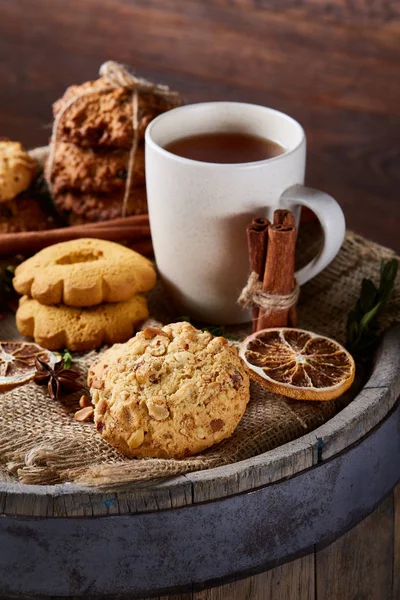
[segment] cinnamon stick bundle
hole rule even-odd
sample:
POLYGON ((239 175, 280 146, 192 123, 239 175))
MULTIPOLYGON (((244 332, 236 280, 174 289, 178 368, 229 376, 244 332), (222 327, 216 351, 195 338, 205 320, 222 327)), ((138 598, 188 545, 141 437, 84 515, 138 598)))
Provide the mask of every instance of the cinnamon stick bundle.
POLYGON ((26 254, 33 253, 55 243, 88 237, 97 238, 112 241, 116 241, 123 240, 132 242, 146 240, 150 239, 150 229, 148 215, 141 215, 125 218, 120 218, 108 221, 74 226, 49 230, 17 233, 4 234, 0 235, 0 256, 4 256, 21 253, 26 254))
MULTIPOLYGON (((255 272, 258 276, 259 280, 263 280, 265 265, 267 250, 268 232, 268 228, 270 224, 269 220, 265 218, 255 218, 246 228, 249 255, 250 271, 251 273, 255 272)), ((256 331, 259 310, 258 306, 254 305, 252 311, 253 332, 256 331)))
MULTIPOLYGON (((263 291, 273 295, 287 295, 293 292, 295 284, 294 276, 295 262, 296 228, 293 214, 288 210, 275 210, 273 223, 268 229, 268 245, 263 282, 263 291)), ((276 327, 295 326, 296 318, 295 306, 289 309, 272 308, 268 310, 260 309, 257 324, 257 331, 266 328, 276 327)))

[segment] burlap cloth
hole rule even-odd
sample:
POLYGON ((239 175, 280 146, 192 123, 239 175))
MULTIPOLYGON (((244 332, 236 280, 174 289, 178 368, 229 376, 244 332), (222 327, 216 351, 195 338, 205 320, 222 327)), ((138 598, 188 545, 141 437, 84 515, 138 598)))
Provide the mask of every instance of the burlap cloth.
MULTIPOLYGON (((69 397, 65 404, 51 401, 44 389, 31 383, 0 396, 0 479, 31 484, 55 484, 69 481, 108 486, 175 475, 233 463, 265 452, 294 439, 316 428, 341 410, 357 393, 356 387, 339 400, 327 402, 298 402, 266 392, 256 385, 252 386, 251 399, 243 419, 231 438, 198 456, 180 460, 148 459, 127 459, 103 441, 92 423, 77 423, 72 418, 77 406, 77 397, 69 397)), ((299 326, 332 337, 341 342, 345 342, 345 328, 347 316, 359 295, 362 278, 367 277, 378 283, 380 260, 395 257, 394 252, 349 232, 338 256, 321 274, 302 288, 298 308, 299 326)), ((312 223, 301 226, 297 253, 299 263, 305 264, 316 252, 321 239, 312 223)), ((173 317, 162 289, 158 288, 150 299, 152 314, 164 322, 172 321, 173 317)), ((379 322, 382 330, 392 323, 400 320, 400 283, 398 278, 394 295, 379 322)), ((1 339, 17 339, 14 318, 0 322, 1 339)), ((78 358, 76 365, 85 370, 96 352, 78 358)), ((239 339, 243 338, 249 330, 236 328, 229 332, 239 339)))

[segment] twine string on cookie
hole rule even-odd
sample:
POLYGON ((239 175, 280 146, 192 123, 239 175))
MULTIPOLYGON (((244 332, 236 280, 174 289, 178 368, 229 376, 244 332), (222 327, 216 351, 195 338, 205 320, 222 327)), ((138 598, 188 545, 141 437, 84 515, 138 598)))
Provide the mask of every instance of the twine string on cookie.
POLYGON ((246 285, 243 289, 239 297, 238 302, 242 308, 250 308, 255 305, 261 308, 268 314, 274 310, 288 310, 297 303, 300 291, 299 285, 296 279, 293 291, 286 295, 272 294, 263 290, 262 282, 259 279, 257 273, 253 272, 250 275, 246 285))
POLYGON ((129 197, 132 185, 135 157, 139 141, 139 94, 145 92, 154 94, 167 101, 172 99, 179 100, 179 93, 170 90, 167 86, 150 82, 142 78, 138 78, 128 72, 124 66, 114 61, 107 61, 100 66, 99 75, 104 78, 108 85, 85 91, 74 96, 68 101, 67 101, 54 120, 48 160, 47 165, 47 179, 50 190, 52 193, 52 187, 51 178, 53 170, 58 134, 59 125, 63 116, 70 107, 79 99, 85 96, 109 91, 121 87, 132 91, 132 121, 133 133, 132 144, 130 150, 127 171, 127 176, 122 204, 121 214, 122 218, 126 216, 129 197))
POLYGON ((126 217, 127 208, 132 185, 135 157, 139 141, 139 92, 151 92, 167 99, 173 96, 178 96, 177 92, 171 92, 167 86, 153 83, 141 78, 137 78, 126 70, 124 66, 114 61, 106 61, 100 68, 99 74, 106 79, 109 84, 115 88, 122 87, 126 89, 132 90, 132 121, 133 135, 132 144, 129 155, 128 167, 127 172, 128 172, 122 206, 122 217, 126 217))

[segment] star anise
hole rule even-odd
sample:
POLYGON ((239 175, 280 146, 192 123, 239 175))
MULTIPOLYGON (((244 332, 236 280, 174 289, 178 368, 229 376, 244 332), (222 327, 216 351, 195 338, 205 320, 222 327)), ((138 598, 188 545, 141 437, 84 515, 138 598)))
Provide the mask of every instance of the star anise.
POLYGON ((37 357, 35 358, 36 372, 34 378, 35 383, 39 385, 43 385, 47 384, 49 395, 54 400, 58 399, 62 390, 75 391, 80 389, 84 386, 77 381, 81 374, 78 372, 71 369, 64 369, 64 360, 61 360, 52 366, 41 359, 37 357))

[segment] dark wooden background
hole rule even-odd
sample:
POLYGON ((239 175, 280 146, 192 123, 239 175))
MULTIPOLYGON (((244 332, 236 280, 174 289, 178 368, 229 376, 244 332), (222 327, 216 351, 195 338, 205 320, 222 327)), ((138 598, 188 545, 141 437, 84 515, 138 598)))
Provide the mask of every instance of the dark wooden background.
POLYGON ((132 65, 138 74, 167 84, 183 92, 189 102, 222 99, 260 103, 286 111, 302 123, 308 133, 309 153, 307 179, 309 185, 326 190, 338 199, 345 211, 349 227, 381 243, 400 250, 399 148, 400 144, 400 1, 394 0, 0 0, 0 135, 23 141, 29 147, 45 144, 49 136, 52 104, 69 84, 95 78, 100 64, 109 58, 132 65))

